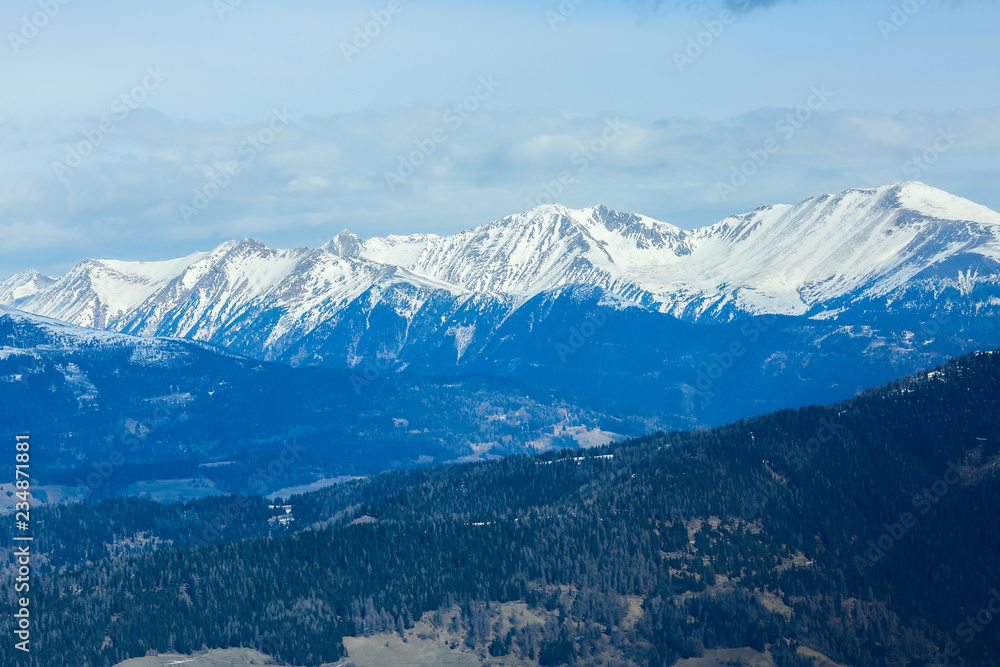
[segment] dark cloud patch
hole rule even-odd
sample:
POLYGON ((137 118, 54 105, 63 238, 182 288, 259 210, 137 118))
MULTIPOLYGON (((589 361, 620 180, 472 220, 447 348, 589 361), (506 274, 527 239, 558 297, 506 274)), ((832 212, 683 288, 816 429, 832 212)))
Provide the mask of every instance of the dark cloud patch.
POLYGON ((661 10, 681 10, 728 9, 735 12, 744 13, 756 10, 764 9, 783 4, 798 4, 800 0, 624 0, 625 4, 631 5, 641 11, 645 16, 661 10))

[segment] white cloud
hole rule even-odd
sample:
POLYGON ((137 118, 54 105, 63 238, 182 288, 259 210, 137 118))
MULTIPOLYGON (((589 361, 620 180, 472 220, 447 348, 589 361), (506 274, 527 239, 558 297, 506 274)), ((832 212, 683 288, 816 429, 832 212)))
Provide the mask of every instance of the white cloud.
POLYGON ((482 108, 454 131, 443 122, 444 109, 422 108, 302 118, 247 160, 247 138, 257 136, 269 119, 241 125, 184 121, 149 112, 137 113, 61 183, 50 168, 82 134, 48 136, 8 127, 23 138, 15 152, 0 153, 0 226, 4 231, 0 260, 9 274, 26 264, 43 269, 68 260, 68 254, 151 258, 185 254, 231 238, 253 235, 274 246, 318 245, 345 226, 362 235, 424 231, 450 232, 522 210, 549 187, 561 202, 575 207, 602 203, 622 210, 645 213, 685 227, 707 225, 731 213, 781 201, 789 204, 817 193, 909 180, 903 165, 932 145, 939 130, 950 127, 960 140, 921 175, 922 180, 1000 209, 1000 110, 943 114, 882 114, 838 111, 816 113, 789 138, 777 129, 791 109, 763 110, 725 122, 679 118, 652 120, 622 116, 626 129, 602 151, 584 160, 580 151, 599 138, 611 117, 482 108), (774 137, 780 146, 726 202, 719 199, 718 184, 774 137), (443 126, 447 135, 394 192, 386 183, 386 174, 443 126), (186 221, 181 211, 230 163, 242 160, 247 164, 211 197, 204 209, 186 221), (561 174, 571 178, 559 187, 561 174))

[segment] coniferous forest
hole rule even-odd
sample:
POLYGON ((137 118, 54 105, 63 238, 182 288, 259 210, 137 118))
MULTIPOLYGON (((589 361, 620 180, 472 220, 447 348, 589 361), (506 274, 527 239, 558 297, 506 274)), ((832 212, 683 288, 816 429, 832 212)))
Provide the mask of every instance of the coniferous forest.
MULTIPOLYGON (((462 635, 465 647, 498 664, 668 665, 718 647, 768 650, 777 665, 811 665, 803 646, 845 665, 1000 665, 1000 635, 991 624, 1000 580, 1000 485, 1000 355, 980 352, 834 405, 777 412, 710 430, 662 433, 599 448, 516 456, 494 462, 388 472, 287 499, 296 521, 282 527, 266 500, 229 495, 167 506, 128 497, 38 510, 40 564, 33 585, 37 638, 29 660, 0 642, 0 665, 102 665, 156 652, 251 646, 285 664, 311 666, 350 660, 342 638, 405 631, 422 619, 462 635), (500 621, 511 602, 531 611, 517 622, 500 621)), ((13 618, 4 614, 0 626, 9 636, 13 618)))

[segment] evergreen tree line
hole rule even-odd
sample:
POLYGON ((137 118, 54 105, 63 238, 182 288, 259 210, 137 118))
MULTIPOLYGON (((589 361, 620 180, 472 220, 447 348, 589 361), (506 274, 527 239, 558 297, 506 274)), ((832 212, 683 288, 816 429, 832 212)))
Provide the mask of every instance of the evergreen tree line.
MULTIPOLYGON (((490 463, 390 472, 288 499, 303 530, 290 536, 256 536, 194 548, 162 548, 80 564, 80 555, 65 553, 66 571, 37 576, 33 590, 38 639, 29 661, 0 645, 2 664, 110 664, 148 652, 238 646, 257 648, 288 664, 316 665, 344 658, 343 637, 405 630, 426 614, 457 608, 470 646, 484 655, 507 655, 544 664, 604 664, 612 654, 624 664, 665 665, 715 647, 769 648, 779 665, 806 665, 794 648, 806 645, 848 665, 926 665, 951 641, 961 649, 949 664, 1000 665, 1000 638, 986 627, 969 638, 965 622, 983 609, 1000 582, 1000 536, 992 525, 1000 504, 995 470, 1000 459, 1000 355, 975 354, 832 406, 787 410, 704 431, 663 433, 591 450, 517 456, 490 463), (501 631, 489 605, 522 601, 549 614, 547 622, 501 631), (629 596, 643 600, 638 618, 625 620, 629 596)), ((104 518, 133 513, 118 535, 142 529, 166 536, 177 517, 198 508, 115 501, 104 518)), ((60 511, 100 524, 101 514, 78 506, 60 511)), ((260 530, 265 513, 247 515, 246 532, 260 530)), ((9 635, 11 618, 0 618, 0 630, 9 635)))

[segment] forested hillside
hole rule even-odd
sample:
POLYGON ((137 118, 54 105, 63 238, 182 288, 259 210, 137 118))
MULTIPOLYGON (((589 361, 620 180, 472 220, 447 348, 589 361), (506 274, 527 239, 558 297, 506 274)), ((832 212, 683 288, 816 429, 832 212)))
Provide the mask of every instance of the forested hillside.
POLYGON ((445 378, 411 373, 402 375, 369 362, 352 371, 321 368, 296 368, 233 356, 209 345, 172 339, 146 339, 86 329, 0 308, 0 438, 30 431, 35 441, 33 474, 39 483, 93 500, 135 491, 134 483, 161 480, 183 480, 202 493, 267 493, 328 477, 373 474, 389 468, 406 468, 467 458, 489 458, 641 435, 662 426, 666 416, 604 400, 580 397, 530 382, 478 375, 445 378), (288 443, 294 444, 294 465, 283 465, 280 474, 258 474, 279 458, 288 463, 288 443))
MULTIPOLYGON (((318 665, 346 657, 342 637, 404 630, 423 617, 461 634, 468 649, 515 664, 668 665, 712 647, 750 647, 768 651, 777 665, 811 665, 796 648, 809 647, 847 665, 1000 664, 1000 639, 989 623, 1000 575, 1000 536, 994 526, 1000 503, 997 471, 1000 467, 1000 355, 982 352, 832 406, 778 412, 711 430, 660 434, 592 450, 518 456, 494 462, 385 473, 289 499, 300 533, 263 537, 266 507, 232 519, 252 538, 194 548, 164 548, 84 563, 66 549, 64 536, 47 534, 49 548, 62 544, 63 573, 37 576, 33 588, 38 637, 30 661, 3 644, 0 663, 22 665, 106 665, 153 650, 188 652, 207 647, 251 646, 293 665, 318 665), (503 616, 503 603, 519 603, 530 611, 513 624, 503 616)), ((120 533, 164 534, 163 515, 213 516, 203 508, 158 509, 149 503, 119 502, 79 510, 74 520, 56 519, 39 530, 78 531, 82 522, 123 521, 120 533)), ((0 624, 10 635, 9 615, 0 624)))

